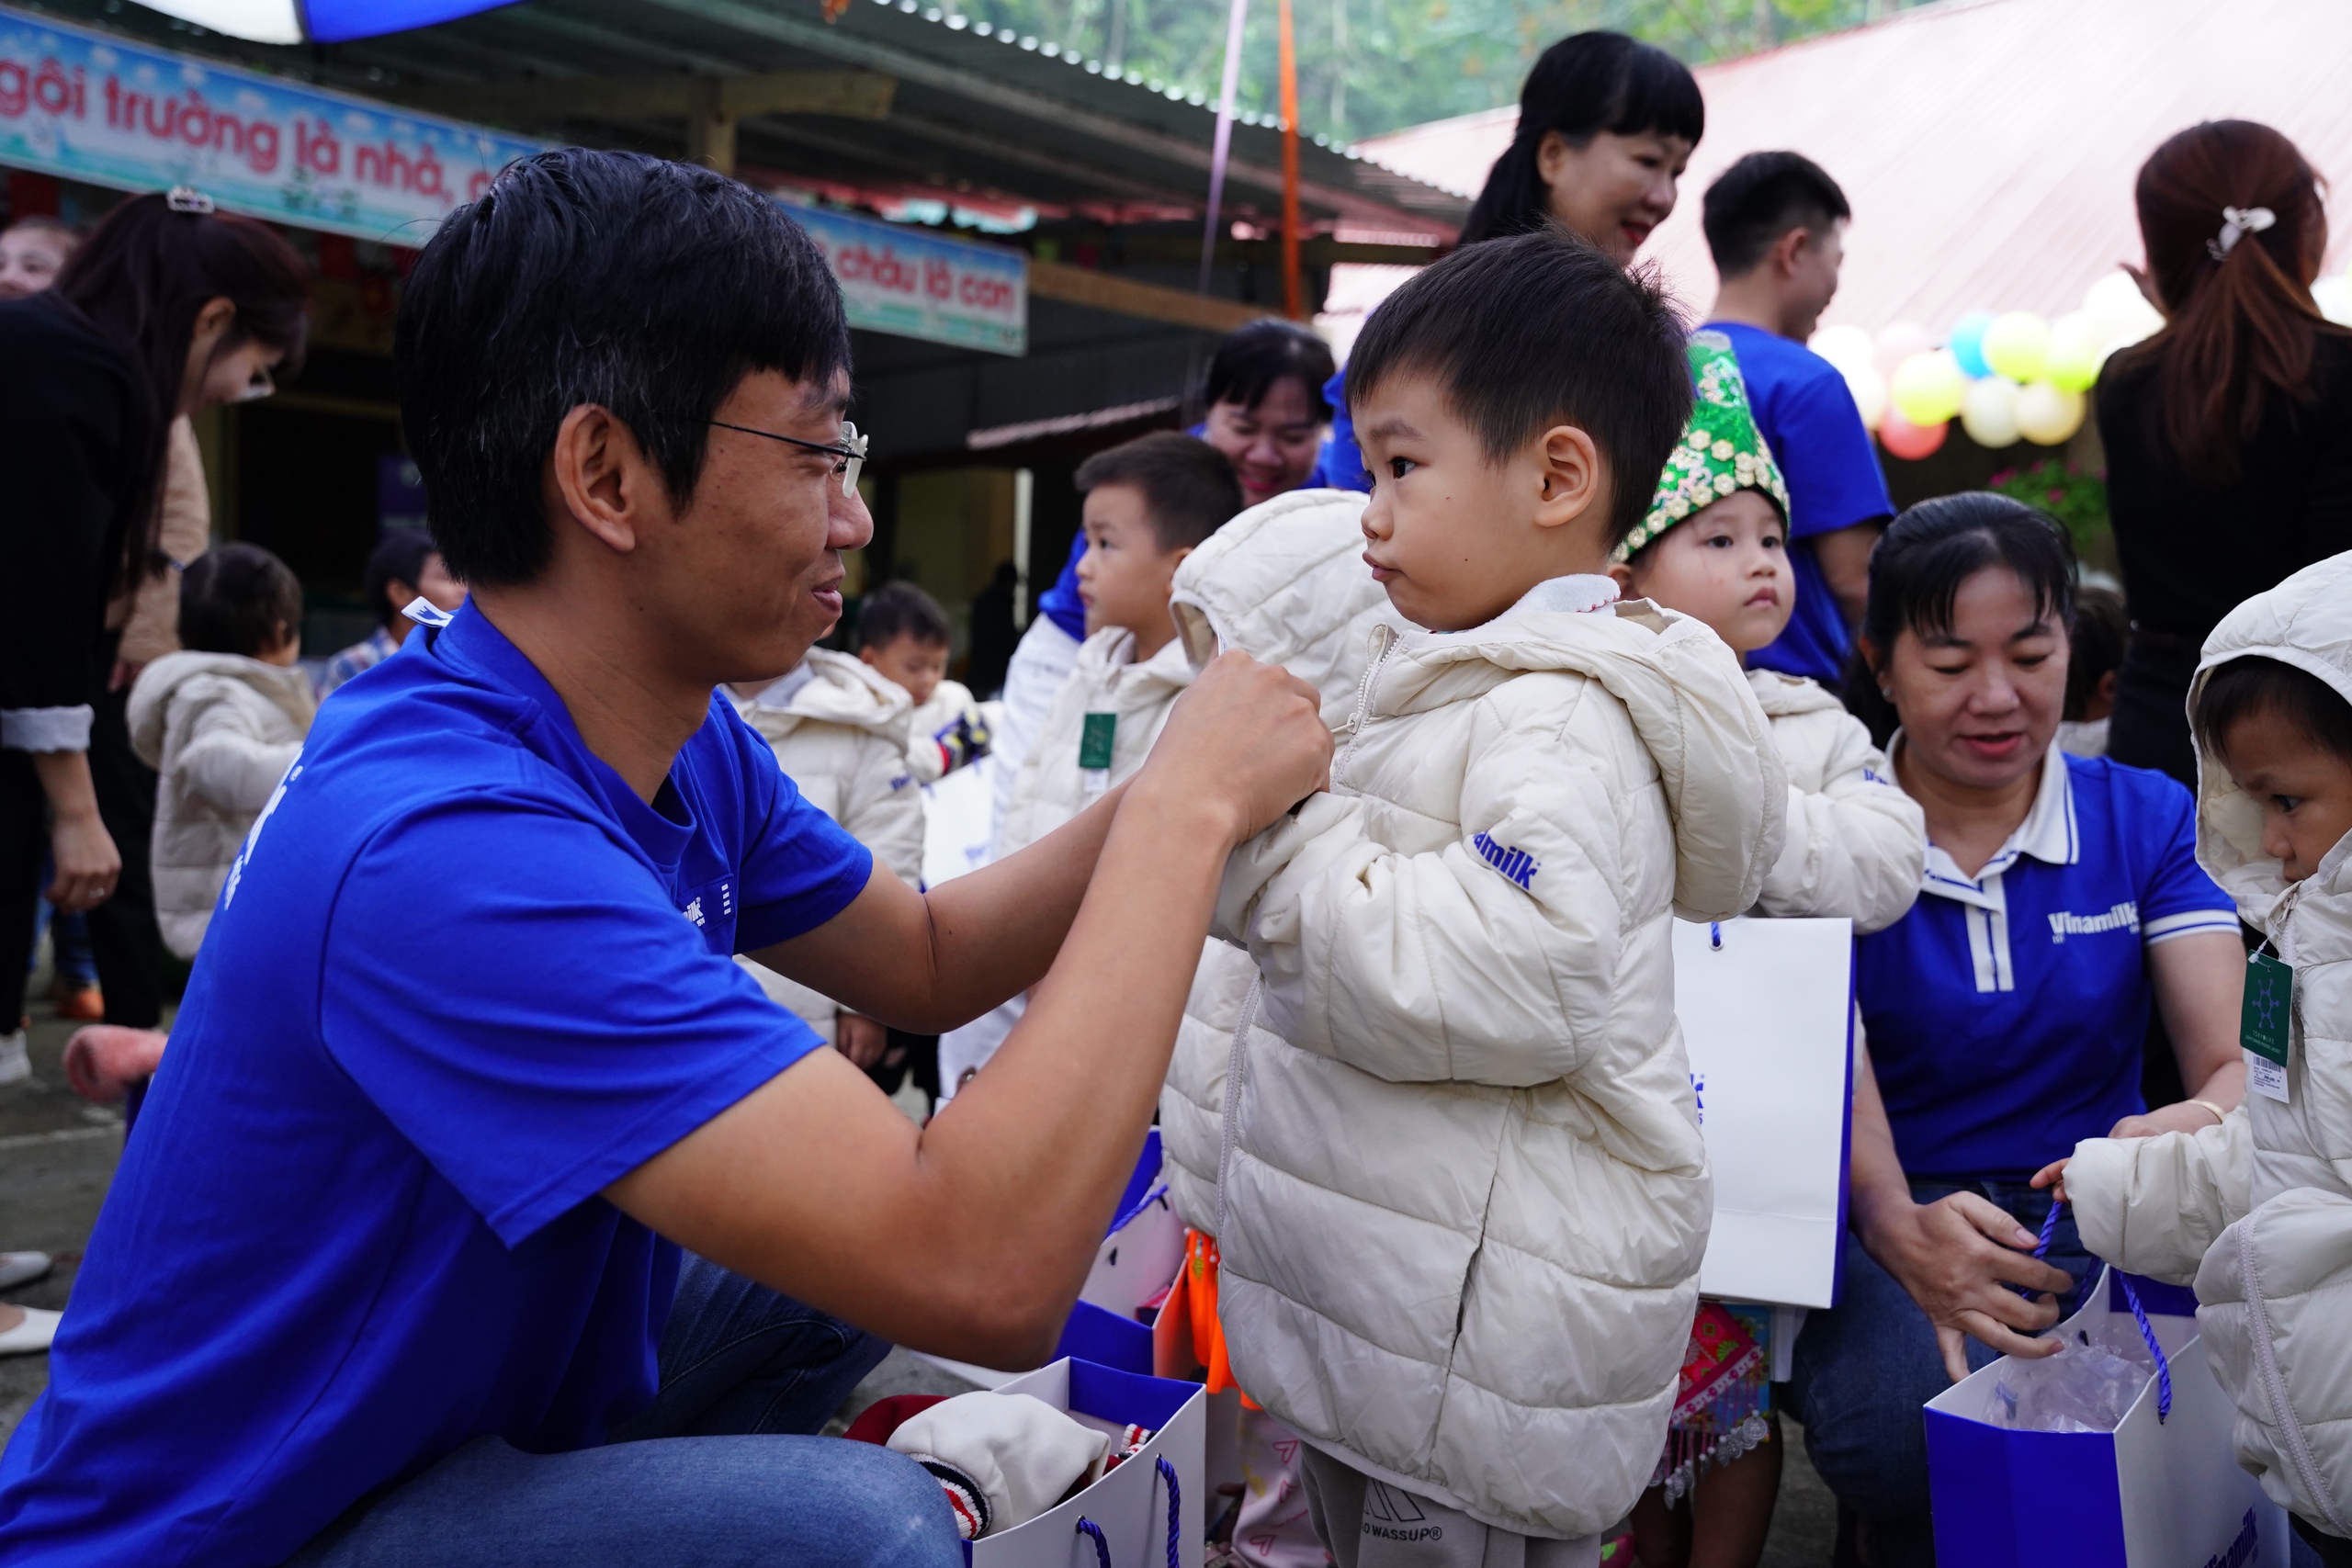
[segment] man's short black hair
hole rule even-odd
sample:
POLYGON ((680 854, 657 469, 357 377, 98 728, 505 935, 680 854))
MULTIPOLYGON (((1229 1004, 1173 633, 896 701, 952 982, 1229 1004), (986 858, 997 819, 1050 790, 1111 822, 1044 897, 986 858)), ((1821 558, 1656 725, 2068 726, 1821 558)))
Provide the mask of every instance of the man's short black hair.
POLYGON ((1162 553, 1198 546, 1243 508, 1244 498, 1237 473, 1224 455, 1204 441, 1177 432, 1160 432, 1146 435, 1091 456, 1077 469, 1076 485, 1082 495, 1107 485, 1127 485, 1140 492, 1162 553))
POLYGON ((2223 663, 2211 671, 2199 694, 2192 726, 2201 749, 2216 756, 2226 756, 2226 744, 2233 728, 2245 718, 2266 714, 2279 716, 2310 745, 2352 764, 2352 704, 2329 682, 2301 668, 2262 656, 2245 656, 2223 663))
POLYGON ((1624 538, 1645 515, 1666 459, 1681 434, 1693 401, 1684 322, 1651 269, 1623 269, 1596 248, 1555 227, 1468 246, 1418 273, 1372 313, 1355 344, 1347 369, 1346 396, 1357 407, 1388 378, 1426 373, 1441 382, 1454 412, 1476 432, 1489 458, 1499 464, 1554 424, 1573 424, 1589 434, 1609 469, 1611 545, 1624 538))
POLYGON ((709 418, 746 375, 769 370, 797 381, 828 381, 849 364, 850 349, 839 288, 817 248, 776 203, 710 170, 631 152, 559 148, 512 164, 481 198, 451 212, 422 254, 404 288, 395 333, 395 371, 405 433, 428 493, 431 531, 451 572, 475 584, 511 585, 529 581, 546 566, 552 542, 542 497, 542 470, 563 417, 580 404, 601 405, 629 428, 681 505, 692 496, 706 457, 709 418))
POLYGON ((1319 423, 1332 416, 1323 390, 1336 366, 1329 343, 1308 327, 1282 318, 1265 318, 1237 329, 1221 340, 1208 368, 1202 399, 1205 407, 1230 400, 1253 412, 1272 389, 1284 378, 1295 378, 1303 386, 1309 415, 1319 423))
POLYGON ((369 557, 363 578, 363 594, 380 626, 389 628, 407 606, 392 601, 390 585, 396 581, 418 590, 426 560, 437 551, 429 534, 414 529, 396 529, 386 532, 369 557))
POLYGON ((1722 278, 1739 277, 1753 269, 1782 236, 1797 227, 1819 233, 1852 214, 1841 188, 1819 165, 1797 152, 1780 151, 1749 153, 1737 160, 1707 188, 1702 204, 1702 228, 1717 270, 1722 278))
POLYGON ((300 632, 304 604, 302 587, 289 569, 270 551, 246 543, 227 543, 209 550, 186 566, 180 582, 178 635, 182 647, 191 651, 258 657, 278 647, 284 635, 300 632))
POLYGON ((901 580, 888 583, 864 598, 860 605, 856 631, 857 650, 886 648, 904 635, 925 646, 946 647, 951 643, 949 621, 938 602, 913 582, 901 580))

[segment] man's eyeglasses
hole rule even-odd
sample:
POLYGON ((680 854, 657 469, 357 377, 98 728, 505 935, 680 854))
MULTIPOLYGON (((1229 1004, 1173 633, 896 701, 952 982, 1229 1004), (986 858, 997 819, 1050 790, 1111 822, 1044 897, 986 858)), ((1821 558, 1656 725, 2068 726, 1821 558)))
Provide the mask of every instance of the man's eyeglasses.
POLYGON ((806 449, 833 456, 837 460, 832 471, 842 478, 842 493, 845 498, 854 495, 857 480, 868 450, 870 437, 858 432, 854 423, 843 421, 841 427, 841 441, 837 444, 823 444, 718 421, 707 422, 715 426, 760 436, 806 449))

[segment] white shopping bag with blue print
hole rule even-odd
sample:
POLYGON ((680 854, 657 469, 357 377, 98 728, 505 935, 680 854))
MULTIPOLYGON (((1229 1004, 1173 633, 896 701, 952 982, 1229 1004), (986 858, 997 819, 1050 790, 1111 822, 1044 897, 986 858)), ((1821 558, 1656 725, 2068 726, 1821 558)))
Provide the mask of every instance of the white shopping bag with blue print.
POLYGON ((1207 1396, 1201 1385, 1121 1371, 1067 1358, 1002 1384, 999 1393, 1029 1394, 1116 1439, 1131 1423, 1153 1434, 1139 1450, 1078 1495, 1024 1524, 965 1544, 970 1568, 1202 1568, 1204 1533, 1204 1461, 1207 1396))

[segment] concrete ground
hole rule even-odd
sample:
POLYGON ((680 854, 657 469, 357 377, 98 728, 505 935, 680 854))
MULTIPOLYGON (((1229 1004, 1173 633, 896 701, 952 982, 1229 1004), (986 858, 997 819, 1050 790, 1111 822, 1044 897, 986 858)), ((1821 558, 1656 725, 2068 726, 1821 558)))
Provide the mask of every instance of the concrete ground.
MULTIPOLYGON (((29 1044, 34 1075, 28 1082, 0 1087, 0 1250, 41 1249, 58 1258, 57 1269, 44 1280, 6 1292, 6 1300, 51 1309, 66 1307, 76 1269, 121 1151, 122 1129, 119 1114, 84 1103, 67 1089, 61 1066, 62 1046, 76 1025, 55 1019, 35 991, 29 1044)), ((1788 1447, 1780 1499, 1761 1568, 1828 1568, 1835 1537, 1835 1503, 1804 1460, 1800 1428, 1786 1422, 1788 1447)), ((958 1393, 970 1385, 902 1350, 895 1350, 848 1398, 833 1429, 876 1398, 905 1393, 958 1393)), ((47 1355, 0 1358, 0 1444, 4 1444, 47 1379, 47 1355)))

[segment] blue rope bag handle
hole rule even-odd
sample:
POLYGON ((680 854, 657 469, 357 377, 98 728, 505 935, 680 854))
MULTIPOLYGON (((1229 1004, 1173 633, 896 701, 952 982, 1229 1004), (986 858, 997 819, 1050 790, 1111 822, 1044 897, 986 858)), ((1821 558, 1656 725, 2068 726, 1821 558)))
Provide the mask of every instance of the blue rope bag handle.
MULTIPOLYGON (((2115 1273, 2143 1340, 2154 1358, 2158 1392, 2158 1417, 2160 1425, 2167 1421, 2174 1396, 2167 1356, 2162 1348, 2129 1275, 2120 1270, 2115 1273)), ((2038 1261, 2043 1259, 2054 1238, 2062 1205, 2053 1199, 2041 1231, 2038 1244, 2032 1255, 2038 1261)))
MULTIPOLYGON (((1159 1476, 1166 1482, 1169 1493, 1167 1554, 1168 1568, 1181 1568, 1181 1491, 1176 1469, 1165 1456, 1154 1459, 1159 1476)), ((1080 1516, 1076 1525, 1076 1530, 1090 1537, 1095 1548, 1099 1568, 1114 1568, 1105 1533, 1090 1519, 1080 1516)))

